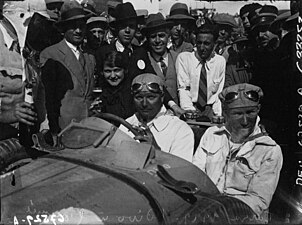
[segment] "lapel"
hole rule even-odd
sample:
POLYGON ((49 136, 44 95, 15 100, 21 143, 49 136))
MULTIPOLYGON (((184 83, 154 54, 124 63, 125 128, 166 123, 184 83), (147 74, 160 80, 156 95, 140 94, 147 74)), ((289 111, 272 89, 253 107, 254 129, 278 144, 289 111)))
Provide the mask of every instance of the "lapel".
POLYGON ((156 74, 164 80, 165 80, 164 74, 162 72, 159 66, 153 57, 152 57, 150 52, 148 52, 148 55, 151 62, 152 67, 153 67, 156 74))
POLYGON ((93 77, 95 66, 93 62, 94 62, 94 60, 90 58, 93 56, 86 53, 82 53, 84 54, 85 62, 84 74, 85 72, 86 74, 86 80, 87 78, 86 86, 86 90, 85 94, 87 95, 88 93, 91 89, 91 85, 93 85, 93 77))
MULTIPOLYGON (((59 51, 64 55, 63 60, 63 62, 66 67, 71 73, 78 81, 83 91, 86 89, 85 85, 84 74, 85 72, 81 65, 72 51, 67 45, 64 39, 59 44, 59 51)), ((84 65, 87 66, 87 63, 84 65)))

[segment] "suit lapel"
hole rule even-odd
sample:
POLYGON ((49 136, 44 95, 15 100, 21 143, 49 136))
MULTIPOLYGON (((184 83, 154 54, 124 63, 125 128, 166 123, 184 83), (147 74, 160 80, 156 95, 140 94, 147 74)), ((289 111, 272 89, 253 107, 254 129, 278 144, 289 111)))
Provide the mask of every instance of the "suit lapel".
POLYGON ((85 88, 84 71, 83 67, 81 65, 72 51, 67 45, 65 41, 64 40, 60 42, 60 49, 61 51, 64 55, 64 63, 67 68, 78 81, 83 90, 87 89, 85 88))
POLYGON ((149 58, 154 69, 156 74, 164 80, 165 80, 164 74, 162 72, 159 66, 153 57, 152 57, 150 52, 148 52, 149 58))

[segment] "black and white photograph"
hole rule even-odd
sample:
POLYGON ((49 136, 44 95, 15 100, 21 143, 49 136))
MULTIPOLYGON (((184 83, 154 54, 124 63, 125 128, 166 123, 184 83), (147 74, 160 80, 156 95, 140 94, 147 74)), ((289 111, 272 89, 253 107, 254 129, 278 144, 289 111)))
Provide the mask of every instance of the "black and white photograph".
POLYGON ((0 225, 116 225, 154 225, 291 224, 302 224, 302 0, 296 0, 83 0, 0 0, 0 225))

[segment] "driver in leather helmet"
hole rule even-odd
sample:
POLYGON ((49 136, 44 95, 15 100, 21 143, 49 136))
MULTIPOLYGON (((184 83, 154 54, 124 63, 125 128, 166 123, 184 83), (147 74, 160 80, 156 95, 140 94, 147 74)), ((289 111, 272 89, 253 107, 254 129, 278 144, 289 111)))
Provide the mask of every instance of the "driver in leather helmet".
MULTIPOLYGON (((163 90, 164 84, 161 78, 153 74, 142 74, 134 78, 131 87, 136 113, 125 121, 129 122, 133 126, 144 131, 145 135, 136 136, 135 139, 142 141, 149 141, 153 139, 162 151, 172 154, 191 162, 193 157, 194 137, 193 131, 191 129, 185 122, 181 120, 170 111, 166 109, 163 103, 164 94, 163 90)), ((120 126, 120 129, 133 137, 135 136, 124 126, 120 126)))
POLYGON ((223 116, 226 122, 224 126, 214 126, 209 128, 202 137, 197 150, 194 156, 193 163, 206 173, 217 187, 222 194, 236 198, 244 202, 255 212, 257 219, 264 223, 268 221, 268 209, 278 183, 281 168, 283 162, 283 158, 280 146, 274 140, 268 136, 259 123, 260 119, 258 115, 260 108, 260 99, 263 95, 261 88, 253 85, 244 83, 235 85, 224 89, 219 95, 222 105, 223 116))

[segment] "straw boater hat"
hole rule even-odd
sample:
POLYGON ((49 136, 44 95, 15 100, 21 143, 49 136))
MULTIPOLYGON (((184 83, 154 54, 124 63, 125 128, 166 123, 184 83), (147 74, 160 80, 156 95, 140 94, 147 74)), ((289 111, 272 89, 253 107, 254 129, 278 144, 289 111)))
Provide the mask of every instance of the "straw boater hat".
POLYGON ((173 26, 173 22, 171 21, 166 21, 164 17, 161 13, 156 13, 158 14, 150 14, 147 19, 146 22, 146 26, 142 31, 143 33, 148 34, 151 32, 161 29, 165 28, 169 28, 173 26))
POLYGON ((60 28, 65 25, 71 22, 74 22, 74 20, 82 19, 87 20, 91 15, 84 11, 83 7, 75 0, 65 0, 61 8, 60 12, 61 14, 59 19, 57 23, 56 21, 56 26, 60 28))
MULTIPOLYGON (((115 16, 115 20, 111 22, 110 21, 110 26, 114 28, 116 27, 116 25, 123 21, 126 21, 134 19, 137 20, 139 19, 135 10, 133 6, 130 2, 125 2, 127 3, 122 3, 117 5, 114 11, 115 16)), ((140 17, 144 17, 143 15, 140 17)))
POLYGON ((176 3, 171 7, 169 16, 168 16, 167 20, 184 20, 195 21, 194 17, 189 14, 188 8, 186 4, 182 3, 176 3))

